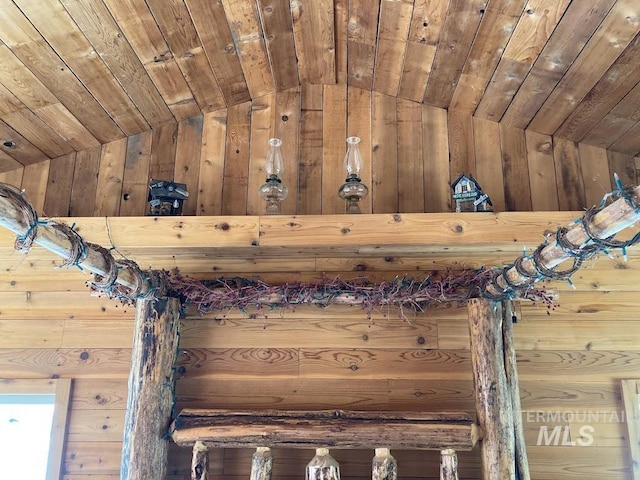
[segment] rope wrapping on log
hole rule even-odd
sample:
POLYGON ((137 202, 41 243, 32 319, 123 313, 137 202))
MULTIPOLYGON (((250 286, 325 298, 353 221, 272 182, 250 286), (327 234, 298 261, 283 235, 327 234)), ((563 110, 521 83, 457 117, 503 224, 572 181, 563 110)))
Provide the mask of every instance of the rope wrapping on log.
MULTIPOLYGON (((604 196, 600 206, 588 210, 569 227, 558 227, 530 256, 524 253, 508 266, 489 269, 469 270, 453 273, 449 271, 440 276, 417 279, 406 277, 375 283, 361 277, 355 280, 326 279, 313 283, 270 285, 260 281, 222 278, 214 281, 201 281, 165 271, 152 270, 142 271, 133 260, 113 258, 112 251, 118 251, 112 240, 111 249, 85 242, 75 229, 60 222, 39 220, 36 212, 19 189, 0 183, 0 204, 8 216, 0 219, 0 224, 17 234, 16 249, 26 252, 34 242, 66 259, 63 266, 76 266, 95 275, 91 288, 126 303, 142 298, 157 298, 167 295, 179 297, 183 304, 196 306, 200 311, 257 308, 280 308, 304 304, 327 306, 332 303, 359 305, 370 313, 377 307, 400 307, 400 316, 404 317, 403 309, 421 310, 431 306, 463 301, 479 296, 495 301, 518 298, 544 302, 551 306, 555 298, 544 289, 533 288, 536 282, 542 279, 571 281, 570 277, 586 260, 614 248, 620 249, 626 258, 626 248, 640 241, 640 231, 627 241, 613 238, 617 233, 634 224, 640 217, 640 187, 625 190, 616 179, 618 190, 604 196), (557 267, 568 258, 574 262, 570 268, 562 270, 557 267)), ((108 221, 107 232, 111 240, 108 221)))
POLYGON ((608 253, 613 249, 621 249, 623 257, 626 261, 626 249, 640 241, 640 231, 628 240, 616 240, 614 235, 599 235, 594 227, 596 215, 613 205, 614 200, 622 200, 636 217, 640 212, 640 204, 634 196, 635 189, 622 187, 617 174, 615 178, 617 189, 605 195, 600 205, 587 209, 583 215, 574 222, 582 231, 584 239, 579 245, 569 240, 570 228, 559 226, 554 233, 546 236, 544 242, 537 247, 531 255, 522 254, 515 262, 500 269, 495 268, 490 278, 479 290, 480 296, 494 301, 500 301, 517 298, 527 298, 527 292, 541 279, 553 280, 566 280, 572 286, 571 277, 582 265, 584 261, 593 258, 601 253, 608 253), (545 252, 557 247, 560 251, 559 261, 549 267, 544 257, 545 252), (570 258, 574 263, 566 270, 559 270, 558 265, 570 258), (550 242, 550 237, 554 238, 554 243, 550 242))

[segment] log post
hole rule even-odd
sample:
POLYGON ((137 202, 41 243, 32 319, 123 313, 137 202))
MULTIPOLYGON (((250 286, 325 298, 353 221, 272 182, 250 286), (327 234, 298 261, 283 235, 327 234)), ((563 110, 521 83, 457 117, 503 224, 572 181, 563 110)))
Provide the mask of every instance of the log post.
POLYGON ((389 448, 376 448, 374 458, 372 462, 372 480, 397 480, 397 463, 395 459, 391 454, 389 448))
POLYGON ((483 480, 515 480, 515 457, 513 414, 511 395, 505 372, 502 326, 501 304, 484 299, 471 299, 468 303, 469 320, 471 337, 471 355, 476 402, 477 420, 484 435, 480 445, 481 453, 482 475, 483 480))
POLYGON ((510 391, 513 414, 514 430, 516 471, 519 480, 530 480, 530 474, 527 453, 526 449, 519 388, 516 355, 514 344, 513 324, 514 314, 512 301, 506 301, 502 303, 503 322, 502 327, 503 333, 504 357, 507 381, 510 391))
POLYGON ((199 441, 194 444, 191 468, 191 480, 208 480, 208 447, 202 442, 199 441))
POLYGON ((456 451, 452 449, 444 449, 441 451, 440 474, 440 480, 458 480, 458 472, 457 474, 458 461, 456 451))
POLYGON ((271 480, 271 475, 273 460, 271 453, 271 449, 267 447, 258 447, 252 457, 250 480, 271 480))
POLYGON ((177 298, 137 300, 128 397, 124 426, 121 473, 121 480, 165 480, 167 471, 168 431, 173 408, 174 366, 178 351, 178 335, 180 304, 177 298))

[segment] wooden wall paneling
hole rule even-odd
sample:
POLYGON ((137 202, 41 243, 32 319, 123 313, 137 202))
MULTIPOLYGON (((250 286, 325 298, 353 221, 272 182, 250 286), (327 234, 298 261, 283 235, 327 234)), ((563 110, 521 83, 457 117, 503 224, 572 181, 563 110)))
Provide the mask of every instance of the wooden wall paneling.
POLYGON ((8 154, 1 150, 0 151, 0 172, 4 172, 13 171, 13 170, 23 168, 23 165, 8 154))
MULTIPOLYGON (((373 132, 372 128, 373 110, 373 92, 355 87, 347 87, 347 102, 346 106, 347 114, 347 137, 356 136, 361 139, 359 146, 362 162, 362 168, 360 174, 361 181, 369 188, 369 193, 367 197, 359 203, 362 213, 373 213, 373 132)), ((340 164, 341 169, 342 181, 336 188, 335 192, 336 196, 339 188, 346 179, 347 173, 343 163, 340 164)), ((345 138, 343 158, 344 159, 347 149, 347 144, 345 138)))
POLYGON ((559 205, 559 210, 583 210, 587 205, 585 203, 583 176, 580 164, 579 152, 577 144, 569 140, 558 138, 554 138, 553 143, 553 151, 556 176, 559 205))
POLYGON ((501 121, 512 127, 525 128, 531 121, 598 27, 616 0, 596 0, 588 4, 584 2, 571 2, 534 64, 526 78, 518 90, 501 121))
POLYGON ((319 215, 322 211, 322 106, 323 102, 322 85, 315 85, 307 84, 301 86, 300 105, 300 129, 298 175, 297 208, 298 213, 302 215, 319 215))
POLYGON ((348 57, 347 84, 351 86, 369 90, 373 89, 374 66, 375 62, 378 28, 378 20, 380 9, 380 0, 349 0, 348 5, 347 48, 348 57))
POLYGON ((125 164, 126 160, 127 140, 128 139, 125 138, 103 145, 101 153, 98 181, 97 195, 94 210, 94 216, 117 216, 120 210, 125 164))
POLYGON ((299 85, 291 10, 289 0, 257 0, 268 53, 276 91, 285 90, 299 85))
MULTIPOLYGON (((8 83, 4 77, 7 73, 0 70, 1 74, 0 79, 0 115, 4 115, 12 113, 20 110, 26 108, 26 107, 20 99, 6 87, 1 83, 1 81, 4 81, 11 85, 11 78, 8 83)), ((6 47, 1 51, 6 54, 6 47)))
POLYGON ((323 128, 322 137, 323 141, 322 180, 322 214, 330 214, 345 213, 345 203, 337 196, 338 189, 345 179, 345 173, 343 162, 346 151, 347 119, 347 112, 345 107, 347 100, 347 86, 339 85, 324 85, 323 90, 323 113, 322 124, 323 128))
POLYGON ((174 181, 186 184, 189 197, 183 204, 183 215, 196 215, 197 209, 197 195, 200 164, 200 160, 203 130, 203 117, 199 116, 181 121, 178 125, 178 134, 176 146, 176 155, 174 175, 174 181))
POLYGON ((397 98, 375 92, 372 96, 372 136, 371 140, 372 150, 372 179, 371 188, 373 213, 393 213, 399 211, 398 199, 398 131, 396 106, 397 108, 397 98))
POLYGON ((227 110, 224 109, 204 114, 203 123, 202 146, 200 156, 200 164, 197 195, 198 215, 220 215, 222 210, 222 184, 226 153, 227 110))
POLYGON ((640 100, 640 83, 638 83, 624 98, 591 129, 581 142, 605 148, 613 145, 635 126, 640 119, 640 109, 636 108, 640 100))
POLYGON ((413 2, 401 2, 390 0, 381 0, 378 30, 378 35, 374 71, 373 90, 394 97, 398 95, 403 68, 405 52, 407 48, 407 40, 413 12, 413 2))
POLYGON ((4 101, 3 114, 20 109, 21 107, 20 102, 35 111, 39 108, 60 102, 15 55, 4 43, 0 45, 0 82, 3 86, 4 96, 4 101))
POLYGON ((40 81, 74 113, 77 117, 83 121, 96 137, 103 141, 107 141, 122 136, 122 133, 113 121, 86 89, 70 71, 51 48, 22 14, 13 3, 2 4, 3 22, 12 23, 12 28, 3 30, 2 40, 6 46, 12 49, 15 56, 27 65, 40 81), (38 63, 32 60, 38 58, 38 63))
POLYGON ((278 92, 275 96, 275 136, 283 140, 283 144, 281 148, 285 165, 282 180, 289 190, 289 194, 281 206, 281 213, 286 214, 297 214, 297 198, 299 174, 299 155, 300 133, 301 103, 300 88, 295 87, 286 91, 278 92))
POLYGON ((408 99, 417 102, 422 102, 431 70, 431 65, 435 56, 436 50, 435 46, 425 44, 408 40, 403 65, 402 75, 400 83, 398 97, 408 99))
MULTIPOLYGON (((638 33, 638 23, 627 21, 630 9, 635 5, 635 0, 618 0, 585 46, 531 121, 530 128, 543 133, 553 134, 559 128, 575 108, 576 103, 582 101, 589 92, 623 52, 638 33), (611 43, 610 38, 615 38, 615 44, 611 43)), ((623 77, 616 79, 616 85, 622 87, 625 83, 623 77)), ((638 43, 630 48, 636 53, 640 42, 640 37, 638 37, 638 43)))
POLYGON ((107 8, 102 1, 92 0, 61 0, 65 8, 114 76, 124 89, 147 122, 153 127, 175 120, 174 117, 136 54, 107 8))
POLYGON ((623 186, 637 185, 637 174, 635 162, 633 155, 607 150, 607 154, 609 167, 611 188, 615 188, 615 182, 613 178, 614 173, 618 175, 623 186))
POLYGON ((504 182, 502 168, 502 157, 500 147, 500 129, 498 123, 477 117, 473 117, 473 134, 476 162, 476 178, 480 184, 484 192, 489 195, 493 205, 494 211, 498 212, 505 211, 504 182))
POLYGON ((538 56, 566 10, 571 0, 530 0, 526 6, 525 14, 521 16, 490 80, 475 112, 476 116, 499 122, 522 84, 538 56))
POLYGON ((45 122, 38 116, 25 107, 24 109, 7 114, 1 116, 3 122, 16 131, 37 149, 49 158, 53 158, 67 154, 74 150, 72 146, 64 139, 59 135, 45 122))
MULTIPOLYGON (((119 214, 121 216, 143 216, 149 211, 148 204, 149 180, 149 170, 151 155, 153 132, 147 131, 127 138, 127 144, 122 187, 122 195, 119 214)), ((190 191, 190 197, 195 194, 190 191)), ((197 148, 201 147, 198 143, 197 148)))
POLYGON ((0 171, 0 182, 19 187, 23 180, 24 166, 19 166, 10 170, 0 171))
MULTIPOLYGON (((340 43, 336 40, 341 28, 334 27, 334 13, 336 22, 340 13, 346 15, 346 0, 337 0, 334 5, 334 0, 321 0, 304 4, 299 1, 291 1, 290 6, 292 18, 293 35, 298 64, 299 82, 304 85, 308 83, 331 84, 336 83, 336 64, 338 55, 343 56, 346 63, 346 38, 344 47, 340 49, 340 43)), ((344 79, 339 83, 347 83, 344 79)))
POLYGON ((80 30, 62 4, 58 0, 35 6, 27 0, 19 0, 17 4, 28 19, 38 30, 45 40, 68 66, 75 75, 82 79, 84 85, 127 136, 149 129, 149 125, 129 96, 118 82, 103 60, 80 30))
POLYGON ((259 18, 258 7, 255 2, 246 2, 239 0, 221 0, 227 17, 236 49, 244 74, 250 94, 254 99, 275 91, 274 77, 265 43, 264 33, 259 18))
POLYGON ((47 216, 69 216, 70 201, 71 197, 73 176, 75 166, 76 152, 55 159, 50 163, 48 179, 45 197, 44 208, 41 213, 47 216))
POLYGON ((153 129, 153 135, 151 149, 151 155, 149 169, 149 179, 170 181, 174 181, 175 165, 175 155, 177 146, 178 128, 178 123, 169 123, 153 129))
POLYGON ((349 0, 335 0, 327 3, 333 3, 333 47, 335 50, 335 55, 333 60, 335 73, 330 79, 332 81, 324 83, 332 83, 347 84, 348 80, 348 53, 347 49, 348 41, 348 32, 349 12, 348 10, 349 0))
POLYGON ((558 190, 558 185, 556 181, 556 167, 558 166, 554 161, 554 143, 551 136, 527 130, 525 131, 527 156, 531 194, 532 211, 555 211, 559 209, 558 190))
POLYGON ((398 212, 425 212, 424 166, 422 160, 423 153, 422 110, 422 104, 398 98, 397 103, 397 119, 398 139, 397 143, 398 181, 398 212))
POLYGON ((298 214, 313 215, 320 214, 322 210, 322 172, 323 150, 323 114, 322 110, 323 104, 323 85, 303 84, 301 88, 301 103, 298 172, 299 174, 296 204, 298 214))
MULTIPOLYGON (((39 118, 53 129, 75 149, 79 150, 100 144, 98 140, 84 127, 80 123, 38 79, 9 49, 6 45, 0 44, 0 82, 16 96, 18 100, 33 111, 39 118), (60 112, 55 115, 51 111, 60 112)), ((11 110, 15 110, 19 105, 15 105, 11 110)))
POLYGON ((247 215, 248 184, 251 130, 251 101, 228 108, 226 135, 225 158, 222 187, 222 202, 221 215, 247 215))
POLYGON ((80 122, 62 103, 57 103, 40 108, 35 111, 38 117, 42 119, 47 124, 75 150, 79 151, 95 147, 100 145, 98 139, 84 126, 80 122))
POLYGON ((612 65, 587 94, 581 102, 569 115, 562 125, 556 130, 555 135, 578 142, 582 140, 598 123, 610 111, 640 82, 640 72, 636 65, 636 60, 640 52, 640 33, 638 33, 612 65))
POLYGON ((612 187, 610 183, 610 174, 606 150, 595 146, 579 143, 578 148, 584 188, 585 206, 589 207, 593 205, 598 205, 604 195, 610 191, 612 187))
MULTIPOLYGON (((147 4, 157 24, 191 91, 201 111, 205 112, 225 107, 225 102, 220 87, 209 63, 186 6, 183 0, 147 0, 147 4)), ((162 58, 167 55, 166 50, 161 50, 154 54, 162 58)))
POLYGON ((67 441, 72 442, 118 442, 122 440, 124 419, 125 410, 71 410, 70 415, 67 437, 67 441))
POLYGON ((481 0, 450 0, 432 69, 427 86, 424 102, 434 106, 445 108, 449 106, 455 89, 453 81, 457 82, 459 78, 485 11, 485 3, 481 0))
MULTIPOLYGON (((102 147, 97 146, 91 149, 84 150, 76 153, 76 162, 73 174, 73 181, 69 211, 71 216, 84 217, 94 216, 96 200, 103 193, 98 191, 98 178, 100 170, 102 151, 102 147)), ((53 162, 58 161, 54 158, 53 162)))
POLYGON ((423 157, 425 204, 425 212, 447 212, 451 211, 450 175, 448 117, 446 110, 425 105, 422 107, 423 157))
POLYGON ((46 160, 48 157, 25 138, 4 122, 0 120, 0 139, 2 139, 2 143, 0 143, 0 150, 17 161, 22 165, 26 165, 46 160), (8 144, 5 142, 12 142, 8 144))
MULTIPOLYGON (((267 141, 275 136, 275 92, 255 99, 251 102, 251 114, 249 151, 247 188, 246 193, 246 211, 248 215, 264 215, 266 211, 266 203, 258 194, 259 187, 265 182, 266 176, 265 160, 270 147, 267 141)), ((287 161, 283 156, 286 170, 287 161)), ((287 139, 281 139, 284 143, 287 139)))
POLYGON ((104 0, 105 4, 118 23, 119 28, 123 31, 128 41, 161 94, 177 121, 200 114, 200 110, 174 56, 170 53, 170 49, 146 3, 135 0, 104 0))
POLYGON ((487 4, 467 59, 464 63, 460 77, 452 96, 450 108, 473 113, 478 105, 486 87, 492 76, 522 14, 527 0, 510 1, 506 0, 501 0, 497 2, 493 1, 487 4))
POLYGON ((610 146, 610 150, 618 151, 632 155, 640 154, 640 120, 636 124, 627 131, 617 140, 610 146))
POLYGON ((448 110, 448 135, 450 159, 450 174, 449 185, 458 178, 459 174, 476 175, 476 164, 473 125, 473 118, 468 112, 448 110))
POLYGON ((423 101, 436 50, 448 6, 449 0, 428 1, 424 0, 416 0, 414 4, 408 37, 399 91, 399 97, 419 102, 423 101))
POLYGON ((38 213, 43 212, 49 173, 50 164, 50 160, 45 161, 25 166, 21 189, 25 192, 26 197, 38 213))
POLYGON ((186 3, 208 59, 212 67, 227 105, 233 105, 245 102, 251 99, 233 40, 222 2, 211 2, 207 0, 186 0, 186 3))
POLYGON ((524 130, 506 126, 500 123, 500 131, 504 181, 505 189, 505 207, 507 211, 530 211, 532 208, 531 197, 531 191, 527 159, 526 140, 524 130))

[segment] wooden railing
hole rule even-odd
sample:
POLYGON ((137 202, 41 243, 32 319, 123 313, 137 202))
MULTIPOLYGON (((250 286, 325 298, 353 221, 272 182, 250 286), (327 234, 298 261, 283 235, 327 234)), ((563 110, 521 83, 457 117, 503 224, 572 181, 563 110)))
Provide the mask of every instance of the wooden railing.
MULTIPOLYGON (((182 411, 172 424, 171 436, 176 445, 193 447, 192 480, 206 479, 207 462, 206 455, 209 448, 231 448, 248 447, 257 448, 252 464, 251 480, 269 480, 271 471, 270 448, 275 447, 298 448, 368 448, 437 450, 441 452, 441 480, 457 479, 457 463, 456 450, 468 451, 475 447, 482 434, 470 415, 463 413, 385 412, 325 411, 237 411, 188 409, 182 411)), ((375 461, 372 470, 372 478, 389 478, 390 469, 376 468, 375 461)))

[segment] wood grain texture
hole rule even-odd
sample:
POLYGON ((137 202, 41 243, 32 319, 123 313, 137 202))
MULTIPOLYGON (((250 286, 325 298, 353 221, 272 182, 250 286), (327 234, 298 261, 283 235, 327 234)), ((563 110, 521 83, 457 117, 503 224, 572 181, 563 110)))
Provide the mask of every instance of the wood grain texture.
POLYGON ((383 94, 374 93, 372 99, 372 134, 371 138, 372 154, 372 208, 376 211, 383 213, 398 212, 398 154, 397 147, 398 143, 396 101, 395 97, 391 97, 383 94))
POLYGON ((553 144, 553 149, 554 161, 556 169, 556 176, 559 205, 560 210, 578 210, 583 209, 588 206, 585 204, 583 178, 580 166, 579 154, 577 145, 573 142, 559 138, 555 138, 553 144))
POLYGON ((505 206, 506 210, 531 210, 531 193, 526 151, 526 140, 524 130, 506 126, 500 123, 500 134, 503 166, 505 191, 505 206))
POLYGON ((247 102, 229 108, 227 114, 226 139, 225 149, 227 153, 224 165, 222 191, 222 215, 247 215, 248 173, 249 167, 251 119, 250 115, 251 103, 247 102))
POLYGON ((188 199, 183 203, 183 215, 195 215, 197 211, 197 197, 198 181, 200 174, 200 159, 203 130, 203 116, 198 116, 183 121, 178 124, 178 133, 176 145, 175 172, 173 177, 176 182, 185 184, 189 195, 188 199))
POLYGON ((81 151, 76 154, 76 167, 73 173, 73 181, 70 204, 70 210, 69 214, 75 216, 93 216, 95 211, 95 207, 98 194, 98 182, 102 152, 100 147, 93 148, 81 151))
POLYGON ((70 154, 60 157, 50 164, 44 206, 44 211, 46 215, 55 216, 68 216, 69 213, 73 176, 69 174, 74 171, 76 156, 75 152, 70 154))
MULTIPOLYGON (((531 190, 531 197, 532 209, 535 211, 553 211, 559 209, 559 203, 558 198, 559 194, 558 187, 556 183, 556 174, 555 167, 568 168, 563 166, 564 158, 558 160, 558 164, 554 162, 555 154, 553 139, 547 135, 537 133, 528 130, 525 132, 529 175, 531 190)), ((565 205, 568 195, 563 193, 565 205)), ((565 180, 569 182, 574 179, 568 178, 565 180)), ((558 154, 562 155, 562 153, 558 148, 558 154)))
POLYGON ((615 0, 599 0, 591 4, 571 2, 564 14, 531 68, 530 72, 517 92, 501 120, 514 127, 525 128, 553 90, 572 63, 606 16, 610 8, 615 4, 615 0))

